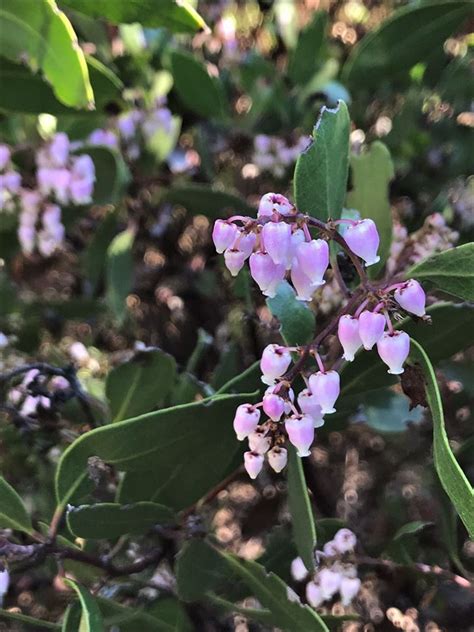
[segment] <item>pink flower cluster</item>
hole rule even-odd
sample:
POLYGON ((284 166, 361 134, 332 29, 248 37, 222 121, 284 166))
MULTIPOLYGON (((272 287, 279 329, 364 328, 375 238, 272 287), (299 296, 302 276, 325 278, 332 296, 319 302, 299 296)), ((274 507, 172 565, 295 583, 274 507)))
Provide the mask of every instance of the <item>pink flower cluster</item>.
POLYGON ((336 533, 333 539, 325 544, 322 551, 316 551, 316 557, 319 563, 317 569, 311 578, 301 558, 296 558, 291 565, 291 573, 294 580, 298 582, 307 581, 305 590, 307 602, 316 609, 326 601, 330 601, 339 593, 343 607, 349 606, 360 590, 361 581, 357 575, 357 567, 350 560, 351 555, 354 551, 357 541, 355 534, 348 529, 343 528, 336 533))
POLYGON ((15 209, 15 199, 20 190, 21 184, 21 177, 19 173, 15 171, 11 162, 11 153, 9 147, 3 144, 0 144, 0 212, 12 213, 15 209))
POLYGON ((51 407, 50 397, 46 393, 51 393, 68 388, 69 384, 65 378, 58 376, 53 377, 47 386, 46 378, 40 375, 38 369, 32 369, 25 374, 21 383, 10 390, 8 394, 9 401, 14 405, 19 407, 20 414, 27 417, 37 413, 39 408, 48 409, 51 407), (32 394, 39 390, 43 391, 46 394, 32 394))
POLYGON ((280 138, 260 134, 255 137, 254 142, 254 153, 252 157, 252 161, 261 171, 265 171, 270 173, 277 178, 283 177, 290 166, 294 165, 298 157, 304 151, 311 140, 306 136, 300 137, 296 143, 288 143, 284 140, 280 138))

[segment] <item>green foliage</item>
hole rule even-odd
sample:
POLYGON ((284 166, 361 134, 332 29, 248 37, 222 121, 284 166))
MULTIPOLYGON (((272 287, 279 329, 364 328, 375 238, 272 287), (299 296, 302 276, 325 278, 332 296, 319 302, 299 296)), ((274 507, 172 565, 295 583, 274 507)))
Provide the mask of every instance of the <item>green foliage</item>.
POLYGON ((4 478, 0 476, 0 528, 10 528, 16 530, 23 531, 30 534, 33 530, 30 518, 26 510, 21 499, 14 489, 10 486, 4 478))
POLYGON ((295 291, 288 282, 284 281, 278 285, 276 297, 267 299, 267 304, 273 315, 279 319, 281 333, 284 340, 289 346, 306 344, 314 337, 315 329, 315 318, 313 313, 305 303, 297 300, 295 291))
POLYGON ((171 70, 174 80, 174 88, 186 108, 199 116, 219 119, 224 117, 226 107, 226 101, 222 83, 215 78, 209 75, 204 65, 189 54, 178 50, 173 50, 170 54, 170 62, 171 70))
POLYGON ((125 300, 132 288, 133 276, 133 260, 132 249, 135 237, 135 232, 131 229, 127 229, 115 237, 107 249, 106 273, 107 287, 107 295, 108 303, 118 321, 122 323, 126 317, 126 313, 125 300))
POLYGON ((350 56, 343 69, 342 79, 350 85, 366 89, 377 87, 389 77, 392 78, 411 69, 416 64, 429 58, 436 48, 441 48, 445 40, 462 23, 472 10, 472 4, 466 0, 447 0, 443 1, 419 3, 403 7, 397 11, 376 30, 364 37, 358 45, 354 47, 350 56))
POLYGON ((387 388, 380 388, 382 389, 370 390, 361 397, 361 403, 364 408, 365 417, 368 425, 381 432, 389 433, 396 432, 403 432, 409 423, 416 423, 420 422, 423 416, 423 410, 418 406, 410 410, 410 404, 407 398, 403 395, 387 388))
POLYGON ((61 626, 52 622, 42 621, 34 617, 32 617, 8 610, 0 609, 0 620, 17 622, 23 625, 27 630, 31 629, 39 632, 42 630, 60 630, 61 626))
POLYGON ((297 456, 294 446, 288 446, 288 470, 287 474, 288 482, 288 501, 292 522, 293 536, 298 553, 308 570, 314 569, 314 553, 317 543, 316 530, 313 513, 309 497, 302 464, 302 459, 297 456))
MULTIPOLYGON (((103 620, 98 605, 88 591, 81 585, 70 579, 64 579, 65 584, 74 590, 78 596, 82 612, 79 628, 81 632, 104 632, 103 620)), ((73 628, 69 626, 65 628, 63 625, 63 632, 73 632, 73 628)))
POLYGON ((61 4, 93 17, 104 17, 116 24, 133 23, 137 22, 149 27, 164 27, 178 33, 191 33, 207 27, 201 17, 186 0, 160 0, 156 2, 152 0, 129 0, 125 2, 111 2, 107 0, 61 0, 61 4))
POLYGON ((110 210, 104 217, 95 231, 86 249, 82 254, 82 265, 86 279, 90 282, 92 292, 94 292, 104 275, 105 266, 107 258, 107 250, 108 246, 113 239, 117 231, 117 214, 110 210))
POLYGON ((34 72, 42 71, 58 99, 66 105, 78 108, 91 108, 94 103, 94 97, 83 52, 77 44, 76 36, 70 23, 64 14, 58 10, 54 0, 3 0, 0 16, 0 54, 16 63, 23 58, 34 72))
POLYGON ((474 301, 474 243, 468 243, 432 256, 417 264, 410 268, 405 274, 406 278, 414 277, 421 281, 426 281, 433 284, 439 290, 469 301, 474 301))
POLYGON ((86 145, 76 152, 79 154, 88 154, 94 163, 96 178, 93 194, 93 202, 96 204, 111 204, 116 203, 121 200, 124 194, 130 178, 130 174, 122 156, 116 150, 103 146, 90 146, 86 145))
POLYGON ((328 17, 324 11, 316 11, 311 22, 299 35, 296 47, 291 53, 288 68, 288 76, 294 83, 304 85, 311 79, 317 69, 318 65, 321 61, 320 57, 325 41, 325 32, 327 27, 328 17))
POLYGON ((138 416, 162 405, 172 390, 176 379, 176 363, 173 357, 158 349, 149 349, 137 353, 132 360, 116 367, 109 372, 106 383, 106 393, 112 416, 114 422, 138 416))
POLYGON ((177 558, 176 575, 179 597, 185 601, 192 602, 201 600, 209 591, 220 589, 226 580, 226 569, 218 552, 204 540, 199 540, 195 539, 185 543, 177 558))
POLYGON ((323 107, 313 131, 311 144, 299 157, 296 165, 294 177, 294 194, 296 205, 299 211, 313 216, 325 221, 330 218, 337 219, 340 215, 345 201, 348 174, 349 154, 349 141, 350 121, 346 103, 339 101, 337 107, 333 109, 323 107))
POLYGON ((394 176, 394 169, 389 150, 382 142, 375 141, 368 150, 360 155, 352 154, 350 160, 353 187, 347 197, 347 207, 358 210, 362 218, 372 218, 376 224, 380 238, 380 244, 378 252, 381 261, 370 269, 372 274, 382 268, 389 254, 392 238, 392 217, 389 198, 389 184, 394 176))
POLYGON ((207 185, 193 183, 180 186, 174 186, 165 193, 164 199, 171 203, 183 206, 190 212, 194 214, 203 214, 212 219, 216 219, 227 214, 242 213, 254 214, 255 210, 242 198, 237 195, 224 191, 218 190, 207 185))
POLYGON ((68 527, 75 536, 87 539, 111 539, 130 534, 144 534, 153 526, 159 524, 173 524, 175 515, 168 508, 158 504, 149 502, 141 502, 127 505, 121 505, 117 503, 102 503, 94 505, 85 505, 68 508, 67 519, 68 527))
POLYGON ((432 414, 433 424, 433 455, 435 467, 444 489, 453 503, 467 530, 470 537, 474 537, 474 491, 466 476, 462 470, 453 453, 449 442, 444 422, 444 412, 440 393, 432 363, 421 345, 412 338, 410 358, 413 362, 420 367, 424 375, 427 402, 432 414))

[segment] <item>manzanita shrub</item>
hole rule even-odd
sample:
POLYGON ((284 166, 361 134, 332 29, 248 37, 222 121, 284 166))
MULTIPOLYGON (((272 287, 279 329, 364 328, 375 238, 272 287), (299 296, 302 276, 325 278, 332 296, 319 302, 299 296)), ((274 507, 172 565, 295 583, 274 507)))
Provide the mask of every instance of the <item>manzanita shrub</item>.
POLYGON ((0 337, 0 630, 61 630, 65 632, 280 630, 299 632, 382 630, 471 630, 473 618, 474 458, 472 421, 474 317, 474 273, 472 159, 472 4, 466 0, 408 3, 394 11, 391 3, 331 2, 316 12, 314 2, 198 2, 174 1, 2 0, 0 11, 0 337))

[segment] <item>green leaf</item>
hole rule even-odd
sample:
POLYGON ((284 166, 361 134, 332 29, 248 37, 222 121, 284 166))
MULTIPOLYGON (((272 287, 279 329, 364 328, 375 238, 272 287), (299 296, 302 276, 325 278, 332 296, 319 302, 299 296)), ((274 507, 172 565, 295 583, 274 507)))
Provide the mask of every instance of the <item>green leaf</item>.
POLYGON ((190 54, 179 50, 175 50, 170 53, 171 70, 174 80, 174 89, 187 109, 204 118, 223 118, 226 107, 226 99, 222 84, 218 78, 209 75, 204 65, 190 54))
POLYGON ((61 628, 62 632, 81 632, 80 625, 81 627, 82 611, 81 605, 79 601, 75 601, 69 605, 64 615, 61 628))
POLYGON ((230 572, 240 578, 248 587, 264 608, 269 610, 275 618, 279 628, 293 632, 327 632, 328 628, 318 614, 307 605, 302 605, 295 593, 291 594, 288 586, 275 574, 266 572, 263 566, 253 561, 240 559, 231 554, 218 551, 230 572))
POLYGON ((17 493, 1 475, 0 478, 0 528, 9 528, 30 533, 33 531, 31 520, 20 497, 17 493))
POLYGON ((192 33, 202 29, 207 29, 205 22, 201 17, 186 0, 131 0, 123 1, 97 0, 61 0, 62 4, 93 17, 103 17, 115 24, 139 23, 148 27, 163 27, 177 33, 192 33))
POLYGON ((444 42, 458 27, 472 11, 472 3, 467 1, 450 1, 430 2, 411 4, 398 10, 377 29, 364 36, 358 45, 354 47, 343 69, 342 77, 343 82, 355 88, 376 88, 387 80, 409 70, 416 64, 427 59, 437 48, 441 49, 444 42))
POLYGON ((410 360, 420 366, 423 372, 425 379, 426 398, 432 415, 433 423, 433 455, 435 467, 442 485, 462 520, 470 537, 474 537, 474 491, 453 453, 450 446, 444 423, 444 415, 441 396, 432 364, 422 346, 412 339, 411 343, 410 360))
POLYGON ((171 120, 170 129, 166 130, 162 128, 158 128, 153 135, 146 138, 146 145, 149 152, 153 155, 156 162, 161 163, 166 159, 176 146, 181 130, 181 117, 173 116, 171 120))
POLYGON ((367 425, 381 432, 389 433, 396 432, 403 432, 409 423, 419 423, 423 417, 423 411, 420 405, 410 410, 410 403, 407 397, 401 394, 387 388, 383 388, 367 392, 366 397, 361 397, 361 403, 363 406, 367 425))
POLYGON ((82 255, 82 266, 84 274, 91 285, 91 291, 94 293, 103 276, 107 257, 107 249, 109 245, 116 233, 117 227, 117 214, 112 211, 107 213, 95 230, 90 241, 82 255))
POLYGON ((308 570, 314 570, 314 553, 317 542, 314 518, 304 474, 301 458, 297 456, 295 448, 289 444, 288 449, 288 468, 287 472, 288 484, 288 503, 292 521, 293 536, 298 553, 308 570))
POLYGON ((172 188, 167 191, 164 197, 165 201, 183 206, 190 212, 194 214, 203 214, 212 219, 218 218, 237 213, 251 214, 255 214, 255 210, 243 199, 234 194, 224 191, 218 190, 207 185, 197 184, 189 184, 185 186, 177 186, 172 188))
POLYGON ((230 578, 226 573, 226 568, 218 552, 204 540, 195 539, 185 543, 177 556, 176 565, 176 575, 178 595, 183 601, 193 602, 201 600, 207 592, 221 587, 230 578))
POLYGON ((291 53, 288 69, 288 76, 294 83, 304 85, 309 81, 316 71, 325 38, 325 32, 327 27, 328 15, 324 10, 315 12, 312 20, 308 26, 300 32, 295 50, 291 53))
POLYGON ((340 215, 345 201, 348 174, 350 118, 346 105, 343 101, 339 101, 336 109, 322 108, 320 114, 313 131, 311 144, 299 157, 296 164, 294 176, 294 194, 297 208, 300 212, 305 213, 325 221, 330 218, 337 219, 340 215))
POLYGON ((307 344, 315 336, 315 317, 313 313, 306 303, 297 300, 295 291, 287 281, 282 281, 278 286, 275 297, 266 300, 268 306, 273 315, 278 318, 281 324, 280 330, 285 343, 290 346, 307 344))
POLYGON ((80 632, 104 632, 104 628, 101 614, 98 605, 87 589, 71 579, 64 579, 63 582, 77 592, 82 610, 82 614, 80 626, 80 632))
POLYGON ((107 266, 106 270, 107 288, 107 297, 108 303, 120 324, 126 319, 126 310, 125 301, 132 288, 133 278, 133 260, 132 249, 135 237, 135 232, 131 229, 127 229, 115 237, 107 250, 107 266))
POLYGON ((381 261, 370 270, 376 272, 382 268, 389 254, 392 237, 392 217, 389 196, 389 183, 394 177, 394 167, 388 148, 379 141, 375 141, 366 152, 359 155, 352 154, 350 160, 353 188, 347 197, 347 207, 357 209, 360 213, 361 217, 373 219, 376 224, 380 238, 380 244, 378 252, 381 261))
MULTIPOLYGON (((56 493, 58 502, 62 507, 92 486, 87 477, 86 465, 89 457, 96 456, 121 471, 143 473, 152 470, 158 473, 158 482, 154 490, 154 497, 147 499, 175 508, 182 508, 196 501, 223 478, 240 450, 232 428, 232 420, 235 409, 241 403, 255 401, 255 395, 244 394, 239 396, 226 395, 157 411, 132 419, 95 429, 79 437, 64 453, 59 463, 56 478, 56 493)), ((129 499, 120 498, 120 502, 127 503, 129 499)))
POLYGON ((42 621, 36 618, 32 617, 8 610, 0 609, 0 620, 15 621, 27 627, 31 626, 34 631, 38 632, 42 630, 60 630, 61 626, 52 622, 42 621))
POLYGON ((73 29, 65 14, 59 11, 54 0, 3 0, 0 12, 0 54, 16 62, 24 59, 34 72, 41 70, 46 79, 50 83, 57 98, 66 105, 79 108, 91 108, 94 103, 94 95, 90 82, 84 54, 79 46, 73 29))
POLYGON ((273 572, 286 582, 291 581, 291 576, 290 567, 292 561, 298 554, 290 532, 289 526, 285 524, 274 527, 270 533, 265 544, 265 551, 257 560, 268 571, 273 572))
POLYGON ((113 421, 117 421, 138 416, 162 405, 174 386, 176 378, 176 362, 173 357, 158 349, 149 349, 138 352, 130 361, 113 368, 109 373, 106 382, 106 393, 109 403, 113 421))
POLYGON ((121 505, 117 503, 104 503, 68 508, 67 522, 70 529, 74 535, 88 539, 114 539, 127 534, 144 534, 153 526, 157 524, 170 524, 174 522, 174 513, 165 506, 149 502, 140 502, 135 504, 121 505))
POLYGON ((106 626, 112 630, 116 628, 123 632, 191 632, 193 629, 182 606, 176 598, 161 598, 154 602, 152 606, 146 609, 138 607, 127 607, 108 599, 96 598, 106 626))
POLYGON ((415 278, 421 281, 426 281, 432 283, 440 290, 461 298, 467 300, 474 300, 474 243, 468 243, 432 256, 417 264, 410 268, 406 273, 406 278, 415 278))
POLYGON ((101 146, 89 146, 85 145, 75 152, 77 155, 84 154, 88 154, 94 163, 96 179, 94 186, 93 197, 93 202, 100 205, 107 204, 114 204, 120 201, 124 194, 127 186, 130 180, 130 174, 122 156, 118 151, 109 147, 101 146))

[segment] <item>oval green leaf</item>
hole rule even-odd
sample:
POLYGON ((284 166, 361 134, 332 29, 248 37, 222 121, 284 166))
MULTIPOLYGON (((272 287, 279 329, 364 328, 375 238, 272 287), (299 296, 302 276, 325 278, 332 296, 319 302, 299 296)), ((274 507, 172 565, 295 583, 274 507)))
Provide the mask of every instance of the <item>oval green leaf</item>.
POLYGON ((313 313, 306 303, 297 300, 295 291, 291 285, 286 281, 282 281, 278 286, 275 297, 266 299, 267 304, 271 312, 280 322, 280 330, 285 343, 290 346, 307 344, 315 336, 315 317, 313 313))
POLYGON ((9 528, 29 533, 33 531, 31 520, 20 497, 13 488, 4 478, 0 476, 0 528, 9 528))
POLYGON ((105 629, 99 607, 96 602, 87 589, 71 579, 64 579, 64 583, 66 584, 76 592, 81 606, 82 612, 79 631, 84 632, 104 632, 105 629))

